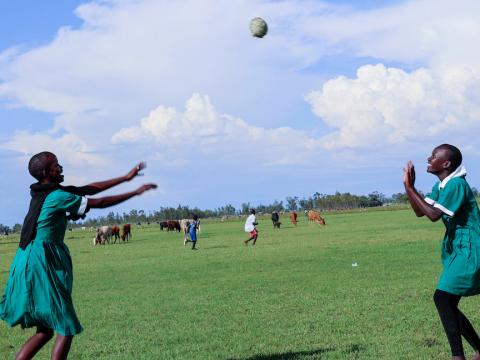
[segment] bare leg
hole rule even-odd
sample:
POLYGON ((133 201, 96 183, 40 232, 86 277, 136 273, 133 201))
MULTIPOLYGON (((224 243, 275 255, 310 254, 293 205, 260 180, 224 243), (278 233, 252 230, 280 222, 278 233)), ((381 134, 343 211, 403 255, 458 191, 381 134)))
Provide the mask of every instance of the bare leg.
POLYGON ((255 235, 253 239, 253 245, 255 245, 257 240, 258 235, 255 235))
POLYGON ((35 355, 53 336, 53 330, 39 327, 37 327, 36 334, 31 337, 27 341, 22 347, 16 356, 16 360, 27 360, 32 359, 35 355))
POLYGON ((248 242, 252 240, 254 240, 255 237, 251 237, 243 242, 245 243, 243 244, 248 245, 248 242))
POLYGON ((67 336, 57 335, 57 336, 52 352, 51 360, 63 360, 67 359, 70 349, 73 338, 73 336, 67 336))

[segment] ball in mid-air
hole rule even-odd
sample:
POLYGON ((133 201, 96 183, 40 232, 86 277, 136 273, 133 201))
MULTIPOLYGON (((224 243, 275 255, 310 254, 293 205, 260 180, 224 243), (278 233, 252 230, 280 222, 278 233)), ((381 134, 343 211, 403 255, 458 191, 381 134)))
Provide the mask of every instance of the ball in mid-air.
POLYGON ((255 37, 261 38, 265 36, 268 32, 268 28, 267 23, 263 19, 259 17, 254 17, 250 22, 250 30, 251 34, 255 37))

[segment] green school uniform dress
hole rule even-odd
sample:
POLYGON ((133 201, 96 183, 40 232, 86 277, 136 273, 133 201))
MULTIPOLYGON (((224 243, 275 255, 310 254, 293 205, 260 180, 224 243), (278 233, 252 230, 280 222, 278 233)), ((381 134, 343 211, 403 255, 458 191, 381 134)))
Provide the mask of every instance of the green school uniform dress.
POLYGON ((72 263, 69 251, 64 242, 64 237, 67 225, 67 212, 82 215, 85 211, 87 199, 61 190, 55 190, 46 197, 38 218, 36 237, 27 246, 24 251, 20 246, 14 258, 5 290, 0 303, 0 318, 4 320, 11 326, 19 325, 23 328, 38 326, 53 329, 58 333, 64 336, 76 335, 83 330, 75 312, 72 301, 72 292, 73 278, 72 263))
POLYGON ((442 219, 446 229, 442 245, 441 258, 443 266, 443 270, 438 283, 438 289, 455 295, 464 296, 480 294, 480 212, 475 198, 470 187, 465 179, 466 172, 463 165, 448 177, 434 185, 431 193, 426 196, 425 201, 443 212, 442 219))

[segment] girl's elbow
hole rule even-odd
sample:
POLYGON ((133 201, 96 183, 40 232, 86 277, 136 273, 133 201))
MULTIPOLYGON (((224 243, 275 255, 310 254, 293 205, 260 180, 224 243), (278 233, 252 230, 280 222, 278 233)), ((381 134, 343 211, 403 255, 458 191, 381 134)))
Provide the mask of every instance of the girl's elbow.
POLYGON ((431 214, 433 215, 429 215, 428 217, 432 222, 436 222, 437 221, 441 218, 441 214, 431 214))

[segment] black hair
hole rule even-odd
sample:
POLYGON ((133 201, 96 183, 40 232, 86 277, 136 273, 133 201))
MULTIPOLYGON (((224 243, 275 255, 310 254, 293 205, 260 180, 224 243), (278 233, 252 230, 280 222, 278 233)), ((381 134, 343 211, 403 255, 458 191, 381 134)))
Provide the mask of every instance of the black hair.
POLYGON ((255 215, 256 213, 255 209, 251 208, 253 209, 250 209, 250 213, 255 215))
POLYGON ((452 145, 448 144, 442 144, 437 147, 437 148, 441 148, 447 150, 448 154, 448 159, 451 163, 451 170, 453 171, 455 170, 461 165, 462 161, 462 155, 459 149, 456 147, 452 145))
POLYGON ((36 154, 29 160, 28 169, 32 177, 39 181, 43 180, 47 175, 47 170, 51 163, 51 161, 55 156, 53 153, 46 151, 36 154))
POLYGON ((194 214, 193 216, 193 220, 196 221, 198 220, 198 215, 194 214))

